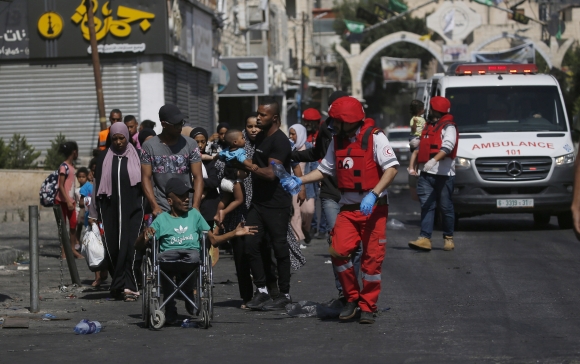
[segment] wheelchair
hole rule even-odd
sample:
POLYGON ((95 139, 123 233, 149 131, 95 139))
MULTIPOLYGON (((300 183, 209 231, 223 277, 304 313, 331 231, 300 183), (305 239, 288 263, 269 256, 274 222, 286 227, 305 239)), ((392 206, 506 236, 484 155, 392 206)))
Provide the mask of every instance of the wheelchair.
POLYGON ((164 262, 162 264, 178 264, 187 265, 191 272, 178 285, 164 272, 158 259, 159 244, 155 236, 151 240, 151 244, 147 247, 142 264, 142 317, 146 328, 161 329, 165 323, 165 314, 163 309, 168 301, 179 293, 186 301, 193 305, 194 314, 199 317, 201 314, 201 327, 208 329, 213 318, 213 274, 211 257, 208 250, 212 248, 205 231, 200 237, 200 263, 164 262), (194 279, 197 283, 192 300, 183 292, 182 288, 190 279, 194 279), (162 280, 167 284, 173 285, 173 292, 164 300, 162 296, 162 280))

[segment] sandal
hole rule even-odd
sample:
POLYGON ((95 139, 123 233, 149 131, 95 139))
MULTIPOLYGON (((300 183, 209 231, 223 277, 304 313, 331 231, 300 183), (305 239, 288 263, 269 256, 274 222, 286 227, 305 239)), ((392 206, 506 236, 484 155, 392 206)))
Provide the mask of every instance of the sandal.
POLYGON ((138 293, 140 292, 134 292, 128 289, 125 289, 123 293, 125 303, 126 302, 136 302, 140 294, 138 293))
POLYGON ((133 302, 137 301, 137 300, 139 296, 131 293, 124 293, 124 302, 133 302))

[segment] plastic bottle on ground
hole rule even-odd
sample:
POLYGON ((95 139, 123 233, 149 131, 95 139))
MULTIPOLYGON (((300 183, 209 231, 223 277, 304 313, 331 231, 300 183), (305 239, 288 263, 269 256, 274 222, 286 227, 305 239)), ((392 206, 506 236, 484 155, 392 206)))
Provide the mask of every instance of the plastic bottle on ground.
POLYGON ((189 319, 184 319, 181 325, 182 328, 196 328, 198 327, 198 323, 196 321, 189 319))
POLYGON ((74 331, 77 335, 79 334, 83 335, 97 333, 101 331, 101 324, 97 321, 92 321, 85 319, 83 319, 75 326, 74 331))

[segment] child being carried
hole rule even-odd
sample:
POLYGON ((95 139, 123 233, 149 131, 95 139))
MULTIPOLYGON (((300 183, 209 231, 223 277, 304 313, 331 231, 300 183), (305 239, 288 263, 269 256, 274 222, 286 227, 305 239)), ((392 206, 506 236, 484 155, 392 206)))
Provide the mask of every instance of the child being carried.
POLYGON ((246 168, 256 172, 258 165, 253 164, 251 160, 246 157, 245 148, 245 139, 242 132, 236 129, 229 129, 225 135, 225 141, 229 148, 221 151, 218 158, 226 164, 224 171, 224 178, 222 179, 220 188, 222 189, 221 199, 218 205, 218 209, 214 218, 216 222, 217 226, 221 226, 227 214, 233 211, 243 203, 244 199, 242 184, 243 180, 247 177, 247 173, 235 167, 246 168))

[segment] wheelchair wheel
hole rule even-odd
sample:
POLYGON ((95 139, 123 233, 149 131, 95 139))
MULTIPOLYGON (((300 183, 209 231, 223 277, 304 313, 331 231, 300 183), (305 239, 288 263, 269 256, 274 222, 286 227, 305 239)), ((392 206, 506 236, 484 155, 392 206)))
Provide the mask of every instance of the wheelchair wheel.
POLYGON ((201 322, 202 326, 204 329, 208 329, 210 325, 210 315, 208 309, 208 303, 207 299, 204 298, 204 300, 202 304, 202 310, 201 315, 202 313, 201 322))
POLYGON ((208 308, 210 319, 214 320, 213 319, 213 273, 212 260, 211 256, 208 255, 208 269, 207 273, 208 279, 206 285, 207 283, 207 292, 208 308))
POLYGON ((151 280, 150 282, 151 269, 149 257, 145 256, 142 263, 142 319, 145 323, 145 327, 148 328, 149 326, 150 302, 151 298, 151 280))
POLYGON ((150 322, 151 320, 151 325, 153 328, 158 330, 162 328, 165 322, 165 316, 162 310, 155 310, 154 314, 152 316, 151 314, 150 322))

